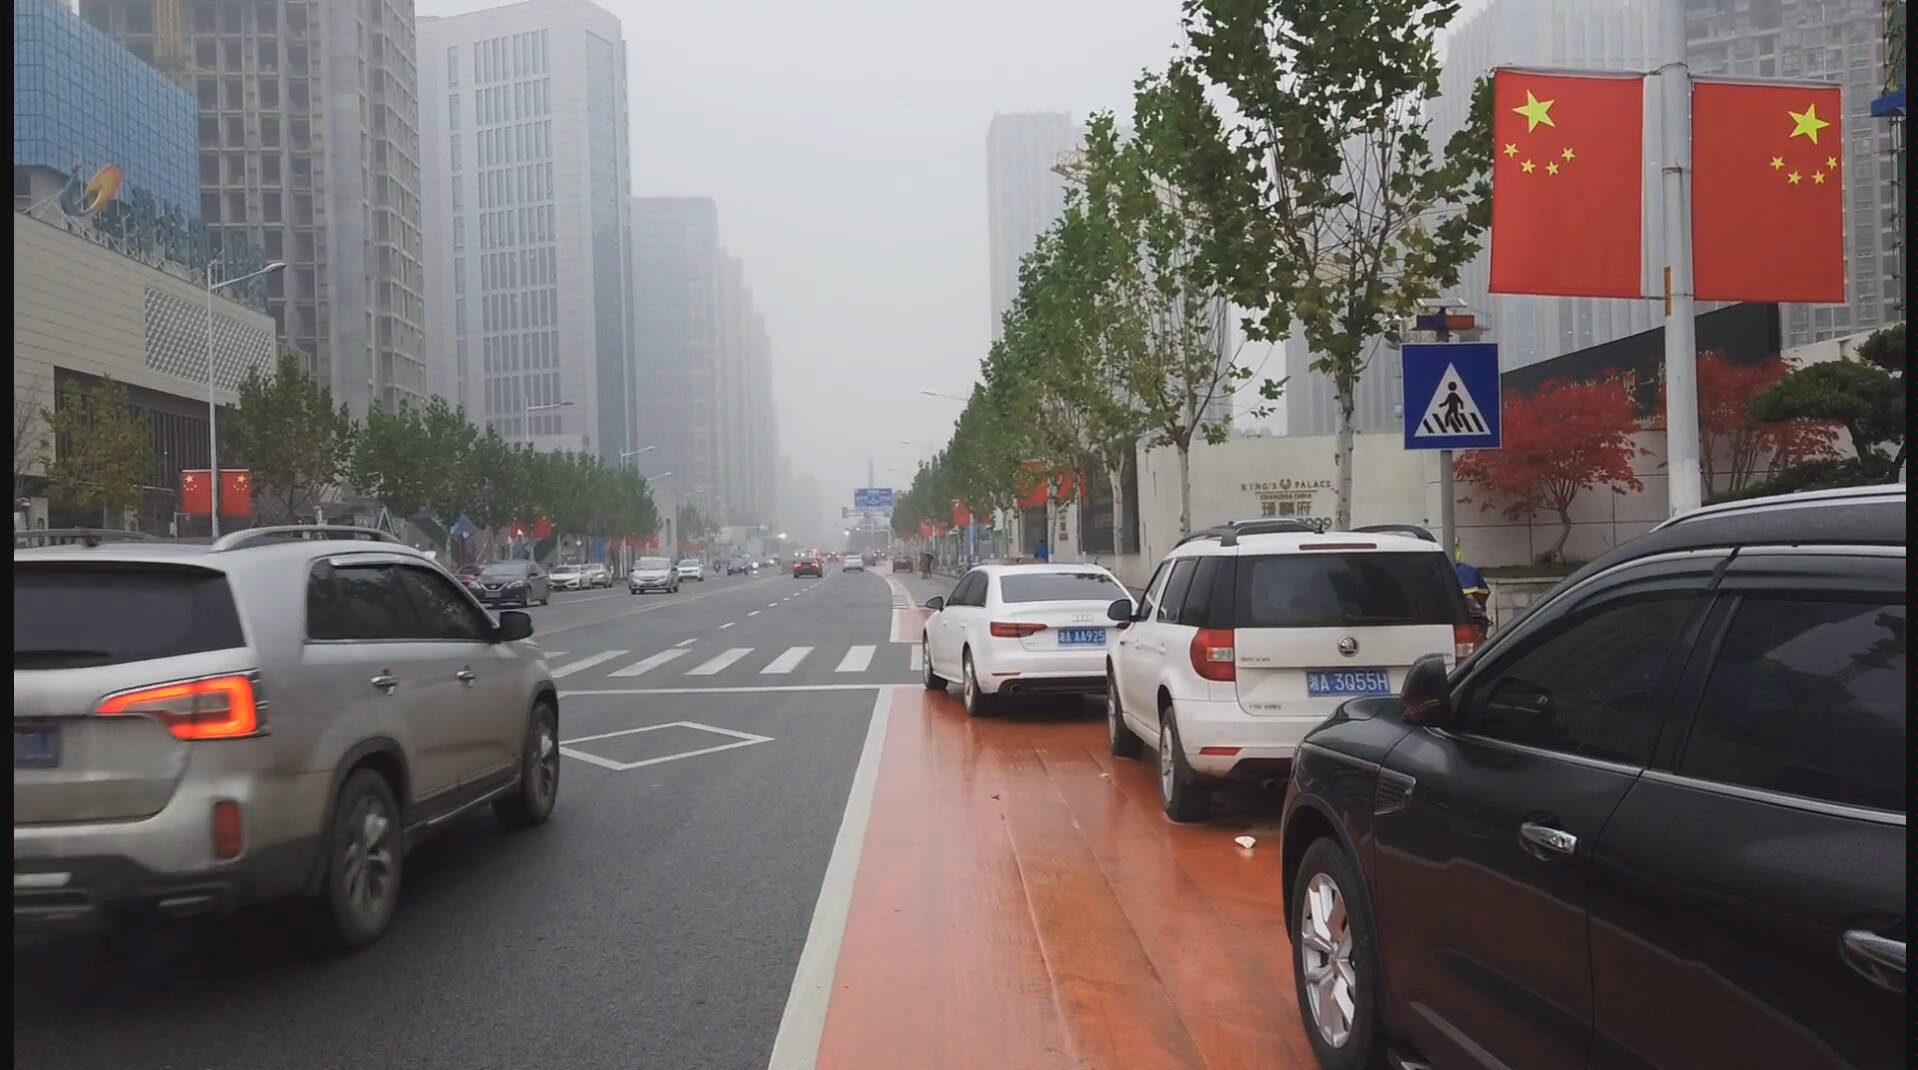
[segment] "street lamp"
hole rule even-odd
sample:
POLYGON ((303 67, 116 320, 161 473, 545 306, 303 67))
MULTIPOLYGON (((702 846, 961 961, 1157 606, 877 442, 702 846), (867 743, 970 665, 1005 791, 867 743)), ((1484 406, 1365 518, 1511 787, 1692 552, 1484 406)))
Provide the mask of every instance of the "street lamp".
POLYGON ((220 534, 220 483, 217 444, 217 410, 214 329, 214 296, 216 291, 283 269, 287 266, 285 262, 275 261, 251 273, 215 283, 213 274, 221 261, 215 259, 208 264, 205 279, 206 313, 205 346, 206 350, 209 424, 210 533, 217 538, 220 534))
POLYGON ((969 398, 959 396, 930 390, 923 389, 918 392, 924 396, 942 399, 964 403, 969 403, 969 398))

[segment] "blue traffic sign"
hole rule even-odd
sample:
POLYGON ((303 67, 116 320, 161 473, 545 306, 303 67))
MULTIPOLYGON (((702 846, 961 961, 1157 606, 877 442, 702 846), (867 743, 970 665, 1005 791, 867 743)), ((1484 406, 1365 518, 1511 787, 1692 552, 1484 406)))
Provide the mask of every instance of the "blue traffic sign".
POLYGON ((1441 343, 1433 344, 1407 344, 1402 347, 1404 402, 1404 445, 1407 450, 1452 450, 1497 449, 1502 446, 1501 395, 1497 345, 1493 343, 1441 343))
POLYGON ((894 491, 889 488, 857 488, 854 493, 854 509, 891 509, 894 504, 894 491))

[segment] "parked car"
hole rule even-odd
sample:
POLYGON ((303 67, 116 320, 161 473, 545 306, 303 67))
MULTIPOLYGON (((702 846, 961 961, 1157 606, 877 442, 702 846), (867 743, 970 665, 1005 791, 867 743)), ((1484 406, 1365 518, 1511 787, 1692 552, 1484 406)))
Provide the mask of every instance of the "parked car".
POLYGON ((704 582, 704 567, 702 562, 693 558, 687 558, 679 561, 675 568, 678 578, 682 581, 704 582))
POLYGON ((866 564, 858 554, 848 554, 843 558, 842 567, 842 573, 858 572, 863 573, 866 569, 866 564))
POLYGON ((982 565, 965 574, 948 597, 930 599, 925 606, 934 611, 922 635, 923 683, 928 690, 944 691, 949 680, 959 681, 967 714, 978 717, 992 712, 1000 696, 1037 693, 1100 694, 1104 688, 1109 633, 1108 606, 1129 597, 1125 588, 1111 573, 1095 565, 982 565))
POLYGON ((494 606, 515 604, 525 606, 534 604, 545 605, 550 602, 551 586, 548 573, 535 562, 525 559, 511 559, 487 565, 478 578, 477 595, 484 604, 494 606))
POLYGON ((554 567, 547 575, 552 588, 558 590, 579 590, 585 585, 585 570, 582 564, 561 564, 554 567))
POLYGON ((584 586, 591 588, 610 588, 613 583, 613 575, 610 566, 601 562, 589 562, 584 567, 584 586))
POLYGON ((679 573, 669 559, 656 557, 645 557, 638 560, 629 572, 628 581, 629 592, 634 595, 656 590, 668 593, 676 593, 680 586, 679 573))
POLYGON ((823 563, 819 557, 799 557, 794 560, 792 567, 792 575, 796 578, 807 576, 818 578, 823 576, 823 563))
POLYGON ((1158 754, 1162 800, 1167 816, 1187 823, 1206 819, 1213 788, 1221 778, 1283 781, 1302 737, 1351 696, 1393 694, 1414 662, 1429 652, 1462 661, 1480 640, 1448 556, 1435 544, 1400 535, 1247 530, 1238 525, 1194 533, 1162 562, 1139 602, 1115 598, 1108 613, 1121 630, 1107 663, 1108 733, 1113 755, 1136 758, 1149 746, 1158 754))
POLYGON ((122 542, 15 550, 14 613, 33 627, 14 629, 14 911, 16 936, 47 937, 163 918, 215 915, 263 900, 299 899, 319 931, 343 949, 365 946, 387 931, 399 900, 407 850, 455 815, 489 803, 504 823, 521 828, 548 820, 558 791, 558 694, 536 648, 520 643, 534 632, 527 614, 507 610, 495 620, 441 566, 381 531, 341 527, 251 528, 202 545, 122 542))
POLYGON ((1390 1054, 1402 1065, 1567 1069, 1601 1065, 1663 1070, 1773 1066, 1821 1070, 1905 1068, 1907 881, 1907 502, 1903 486, 1816 492, 1706 507, 1669 522, 1577 571, 1463 665, 1428 657, 1408 672, 1397 695, 1352 699, 1301 743, 1282 814, 1284 895, 1293 928, 1298 999, 1311 1044, 1324 1067, 1357 1067, 1390 1054))

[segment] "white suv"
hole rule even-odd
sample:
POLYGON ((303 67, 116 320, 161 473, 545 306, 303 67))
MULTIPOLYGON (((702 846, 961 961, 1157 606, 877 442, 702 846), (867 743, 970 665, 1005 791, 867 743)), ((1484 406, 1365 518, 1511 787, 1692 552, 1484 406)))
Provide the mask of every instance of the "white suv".
POLYGON ((1401 535, 1267 531, 1250 522, 1195 533, 1163 560, 1140 603, 1115 602, 1108 612, 1121 628, 1106 667, 1108 738, 1115 757, 1138 757, 1150 743, 1159 754, 1161 796, 1167 815, 1177 821, 1204 821, 1218 779, 1283 780, 1301 738, 1349 698, 1397 693, 1405 672, 1424 654, 1443 653, 1453 664, 1469 655, 1481 639, 1447 556, 1435 543, 1401 535))

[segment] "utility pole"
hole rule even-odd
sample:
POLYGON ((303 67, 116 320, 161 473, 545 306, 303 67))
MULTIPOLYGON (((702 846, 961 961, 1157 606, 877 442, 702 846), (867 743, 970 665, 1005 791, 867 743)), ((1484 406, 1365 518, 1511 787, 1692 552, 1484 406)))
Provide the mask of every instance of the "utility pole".
POLYGON ((1662 171, 1665 317, 1664 339, 1669 516, 1675 517, 1700 508, 1703 493, 1697 380, 1690 193, 1692 162, 1691 119, 1691 77, 1688 66, 1685 0, 1663 0, 1660 16, 1660 106, 1662 125, 1662 171))

